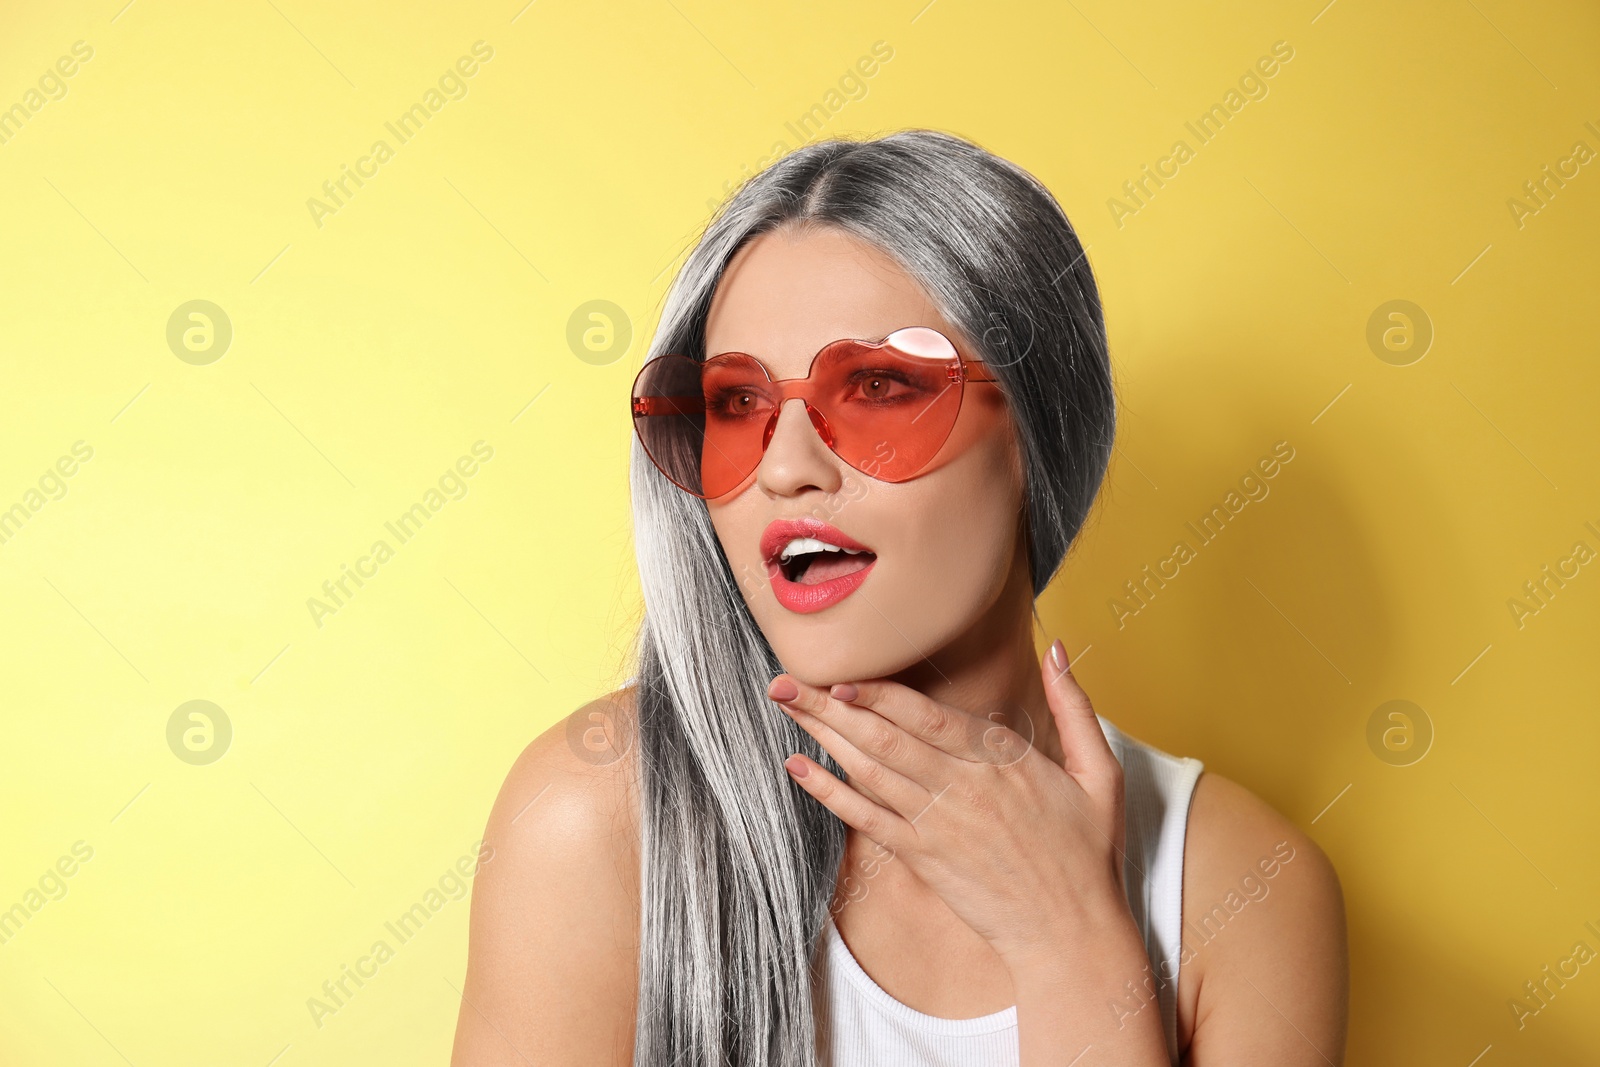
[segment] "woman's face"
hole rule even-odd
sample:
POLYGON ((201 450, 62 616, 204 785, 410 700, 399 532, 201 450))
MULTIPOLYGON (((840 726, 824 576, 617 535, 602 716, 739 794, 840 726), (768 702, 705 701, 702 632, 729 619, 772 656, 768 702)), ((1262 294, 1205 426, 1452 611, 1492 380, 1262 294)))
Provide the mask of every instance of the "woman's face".
MULTIPOLYGON (((892 675, 940 651, 978 623, 1008 587, 1029 589, 1021 526, 1022 468, 1008 409, 998 386, 968 384, 951 437, 923 472, 904 483, 881 482, 849 466, 823 444, 798 397, 785 402, 768 447, 756 472, 731 494, 708 502, 710 517, 746 603, 787 672, 813 686, 892 675), (806 592, 771 577, 762 539, 775 520, 819 519, 870 550, 870 554, 823 553, 797 582, 803 586, 871 564, 854 591, 819 608, 801 603, 806 592)), ((762 360, 774 380, 805 375, 813 356, 828 342, 843 338, 877 340, 904 326, 931 326, 948 336, 969 359, 980 358, 968 339, 943 317, 920 286, 884 251, 835 227, 769 232, 742 248, 731 261, 713 298, 707 325, 707 355, 737 350, 762 360)))

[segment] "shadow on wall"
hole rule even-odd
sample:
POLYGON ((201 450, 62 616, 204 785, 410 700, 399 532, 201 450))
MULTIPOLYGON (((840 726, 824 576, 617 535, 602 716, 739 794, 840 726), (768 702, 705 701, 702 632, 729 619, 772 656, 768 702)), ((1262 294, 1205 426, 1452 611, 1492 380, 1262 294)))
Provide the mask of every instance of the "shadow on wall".
MULTIPOLYGON (((1353 974, 1349 1063, 1443 1062, 1464 1067, 1488 1045, 1500 1065, 1519 1043, 1533 1063, 1577 1065, 1582 1053, 1554 1026, 1533 1042, 1513 1027, 1506 999, 1517 993, 1472 946, 1481 931, 1417 926, 1431 893, 1449 892, 1437 869, 1399 880, 1384 856, 1404 853, 1384 798, 1413 809, 1409 831, 1438 842, 1458 832, 1448 774, 1451 717, 1471 696, 1450 684, 1475 653, 1447 631, 1471 626, 1442 619, 1442 633, 1415 634, 1415 619, 1450 601, 1449 590, 1473 564, 1470 539, 1449 525, 1452 511, 1422 459, 1358 402, 1313 423, 1265 418, 1262 410, 1216 415, 1227 428, 1202 458, 1170 441, 1135 447, 1143 472, 1116 456, 1100 512, 1038 609, 1048 631, 1066 636, 1074 655, 1089 647, 1081 672, 1097 710, 1133 736, 1173 753, 1201 758, 1209 770, 1241 782, 1318 840, 1341 873, 1349 922, 1353 974), (1414 701, 1445 738, 1420 767, 1374 748, 1369 723, 1379 706, 1398 697, 1414 701), (1182 543, 1192 551, 1128 613, 1129 591, 1182 543), (1226 522, 1201 520, 1232 491, 1234 511, 1226 522), (1281 464, 1273 476, 1241 481, 1272 454, 1281 464), (1482 1019, 1481 1031, 1461 1026, 1462 1019, 1482 1019)), ((1182 368, 1162 391, 1202 387, 1182 368)))

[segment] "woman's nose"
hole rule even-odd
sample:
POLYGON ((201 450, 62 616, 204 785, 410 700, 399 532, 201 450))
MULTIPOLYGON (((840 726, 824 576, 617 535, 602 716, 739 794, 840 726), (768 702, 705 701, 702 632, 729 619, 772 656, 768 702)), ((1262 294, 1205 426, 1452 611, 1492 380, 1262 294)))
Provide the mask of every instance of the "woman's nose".
POLYGON ((820 413, 813 415, 802 398, 790 398, 780 407, 776 423, 757 472, 757 480, 765 490, 777 495, 793 495, 808 488, 816 488, 826 493, 836 492, 843 483, 842 463, 823 440, 828 426, 820 413))

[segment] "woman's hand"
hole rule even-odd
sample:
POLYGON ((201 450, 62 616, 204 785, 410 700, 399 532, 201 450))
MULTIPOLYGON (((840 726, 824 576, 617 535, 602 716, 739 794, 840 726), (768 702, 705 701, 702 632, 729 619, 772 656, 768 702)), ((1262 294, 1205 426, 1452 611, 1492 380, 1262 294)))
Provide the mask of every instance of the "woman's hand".
POLYGON ((846 784, 803 755, 792 755, 785 764, 799 785, 851 827, 906 864, 1012 967, 1027 966, 1042 952, 1057 958, 1110 932, 1138 935, 1126 900, 1123 873, 1123 772, 1096 718, 1088 696, 1065 667, 1065 656, 1058 641, 1042 665, 1046 693, 1065 756, 1059 764, 1011 729, 937 701, 888 679, 835 685, 828 691, 800 684, 786 674, 774 679, 767 692, 836 759, 852 781, 846 784))

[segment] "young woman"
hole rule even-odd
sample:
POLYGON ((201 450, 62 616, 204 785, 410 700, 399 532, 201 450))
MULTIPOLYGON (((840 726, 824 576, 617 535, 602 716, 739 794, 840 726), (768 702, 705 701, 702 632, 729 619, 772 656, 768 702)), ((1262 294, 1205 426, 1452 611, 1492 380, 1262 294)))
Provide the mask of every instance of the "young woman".
POLYGON ((1059 643, 1036 655, 1034 600, 1058 571, 1095 498, 1111 453, 1115 407, 1098 291, 1075 232, 1048 190, 1021 169, 956 136, 915 129, 867 141, 828 140, 799 149, 745 184, 717 214, 672 285, 656 337, 629 399, 637 432, 630 476, 645 616, 637 642, 637 677, 538 737, 511 768, 485 831, 493 852, 474 885, 468 967, 454 1065, 982 1065, 1341 1064, 1345 1037, 1347 972, 1342 892, 1328 860, 1301 831, 1240 786, 1126 736, 1094 712, 1059 643))

